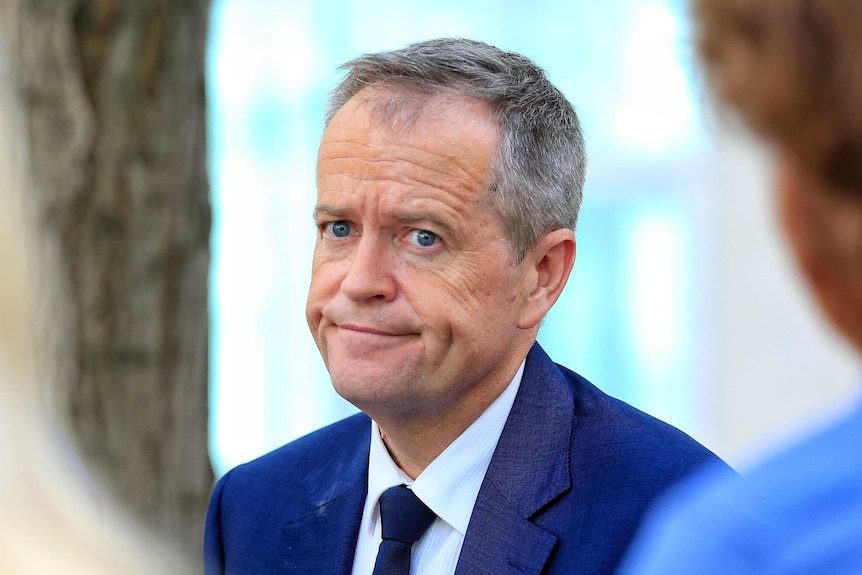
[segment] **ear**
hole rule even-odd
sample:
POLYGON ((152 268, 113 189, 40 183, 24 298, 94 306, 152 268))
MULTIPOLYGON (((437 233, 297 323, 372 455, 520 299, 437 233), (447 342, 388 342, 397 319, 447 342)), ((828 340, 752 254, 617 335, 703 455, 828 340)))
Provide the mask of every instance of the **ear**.
POLYGON ((543 236, 527 254, 521 264, 525 269, 524 303, 521 309, 518 326, 522 329, 531 329, 537 327, 546 314, 555 303, 564 289, 574 264, 576 252, 576 242, 574 232, 568 229, 557 229, 543 236))

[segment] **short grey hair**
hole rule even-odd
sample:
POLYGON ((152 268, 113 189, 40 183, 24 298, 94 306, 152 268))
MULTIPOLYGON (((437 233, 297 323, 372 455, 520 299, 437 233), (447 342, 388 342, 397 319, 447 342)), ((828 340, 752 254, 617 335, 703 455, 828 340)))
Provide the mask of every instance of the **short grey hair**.
POLYGON ((364 55, 340 66, 347 73, 330 95, 325 118, 326 126, 348 101, 366 87, 377 87, 421 95, 453 92, 486 102, 497 121, 501 142, 492 167, 493 180, 488 191, 493 206, 500 215, 515 261, 520 261, 542 236, 556 229, 575 229, 582 198, 586 161, 584 138, 576 112, 562 93, 550 82, 542 69, 526 57, 473 40, 457 38, 443 38, 415 43, 399 50, 364 55))

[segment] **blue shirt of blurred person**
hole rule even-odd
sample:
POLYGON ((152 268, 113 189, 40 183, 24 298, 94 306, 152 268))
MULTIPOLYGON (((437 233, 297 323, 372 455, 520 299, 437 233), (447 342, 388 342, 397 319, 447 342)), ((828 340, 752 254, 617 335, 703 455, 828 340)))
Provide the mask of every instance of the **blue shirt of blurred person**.
POLYGON ((726 469, 703 472, 677 488, 658 505, 646 522, 620 571, 623 575, 728 574, 736 575, 759 574, 777 575, 802 574, 833 575, 862 574, 862 406, 857 406, 852 414, 818 434, 773 457, 742 476, 731 475, 726 469))

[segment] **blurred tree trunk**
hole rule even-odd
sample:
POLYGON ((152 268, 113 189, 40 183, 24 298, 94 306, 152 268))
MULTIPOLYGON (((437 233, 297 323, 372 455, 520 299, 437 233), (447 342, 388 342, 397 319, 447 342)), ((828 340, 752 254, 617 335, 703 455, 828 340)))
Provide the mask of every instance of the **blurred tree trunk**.
POLYGON ((0 21, 11 67, 18 78, 26 137, 22 145, 29 161, 34 184, 27 200, 36 228, 40 266, 36 274, 43 278, 44 370, 52 400, 66 416, 84 459, 103 477, 132 512, 146 523, 198 554, 206 502, 213 482, 207 447, 208 287, 210 211, 206 166, 205 53, 209 0, 1 0, 0 21))

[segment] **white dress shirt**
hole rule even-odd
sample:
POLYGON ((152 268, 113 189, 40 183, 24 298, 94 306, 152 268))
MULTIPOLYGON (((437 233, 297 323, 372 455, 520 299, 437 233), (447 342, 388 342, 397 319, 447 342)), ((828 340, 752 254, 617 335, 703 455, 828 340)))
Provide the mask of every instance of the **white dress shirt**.
POLYGON ((391 458, 381 438, 377 424, 372 422, 367 495, 362 517, 352 571, 352 575, 370 575, 373 570, 381 538, 381 526, 378 503, 379 496, 389 487, 405 484, 438 516, 427 532, 413 545, 410 575, 454 575, 464 538, 478 493, 521 382, 524 366, 523 362, 510 384, 494 402, 414 480, 404 473, 391 458))

